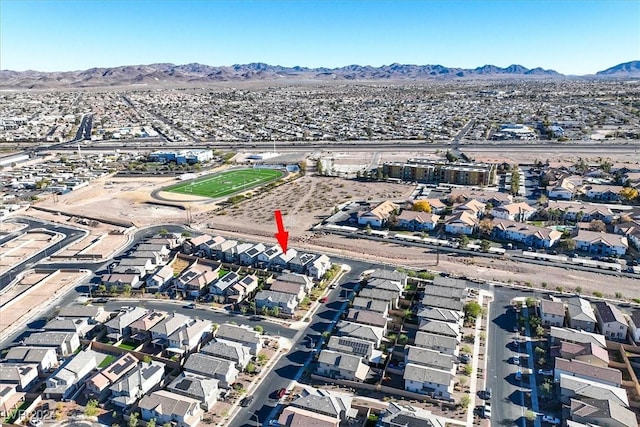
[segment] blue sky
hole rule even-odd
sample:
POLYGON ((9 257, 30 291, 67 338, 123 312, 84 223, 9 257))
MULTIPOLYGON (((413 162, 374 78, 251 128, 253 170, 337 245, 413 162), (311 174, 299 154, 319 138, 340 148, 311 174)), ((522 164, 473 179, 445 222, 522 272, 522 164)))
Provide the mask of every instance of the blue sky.
POLYGON ((489 64, 505 66, 515 63, 530 67, 551 68, 566 74, 590 74, 622 62, 640 59, 640 0, 569 1, 541 0, 466 1, 386 0, 354 1, 345 0, 231 1, 210 1, 44 0, 0 0, 0 69, 62 71, 100 67, 167 62, 178 64, 197 62, 209 65, 227 65, 258 62, 287 66, 335 67, 353 64, 378 66, 391 63, 430 64, 469 68, 489 64))

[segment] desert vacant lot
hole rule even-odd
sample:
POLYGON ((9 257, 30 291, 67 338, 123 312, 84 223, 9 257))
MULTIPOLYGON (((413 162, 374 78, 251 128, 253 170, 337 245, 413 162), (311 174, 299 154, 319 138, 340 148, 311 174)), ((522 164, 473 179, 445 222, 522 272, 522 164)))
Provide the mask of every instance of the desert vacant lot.
POLYGON ((227 171, 169 187, 166 191, 184 194, 192 194, 206 197, 215 198, 222 197, 249 189, 253 187, 273 181, 283 176, 283 172, 272 169, 265 169, 255 168, 253 169, 243 169, 227 171))

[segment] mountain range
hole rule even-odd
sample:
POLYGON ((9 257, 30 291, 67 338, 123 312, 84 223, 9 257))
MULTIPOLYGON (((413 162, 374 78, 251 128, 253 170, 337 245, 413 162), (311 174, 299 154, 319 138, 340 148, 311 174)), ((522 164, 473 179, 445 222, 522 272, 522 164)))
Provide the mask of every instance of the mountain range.
MULTIPOLYGON (((379 80, 386 81, 401 80, 523 78, 540 79, 567 77, 553 70, 547 70, 539 67, 531 69, 516 64, 503 68, 493 65, 486 65, 471 69, 446 67, 441 65, 420 65, 394 64, 377 67, 370 66, 352 65, 336 68, 310 68, 297 66, 291 67, 276 66, 263 63, 240 64, 229 66, 210 66, 197 63, 178 65, 167 63, 125 66, 105 68, 93 68, 79 71, 57 72, 22 71, 0 70, 0 88, 32 89, 104 87, 130 85, 159 85, 204 84, 212 82, 261 80, 266 81, 286 80, 295 81, 306 81, 310 80, 327 81, 379 80)), ((640 61, 632 61, 598 72, 594 77, 603 78, 640 76, 640 61)))

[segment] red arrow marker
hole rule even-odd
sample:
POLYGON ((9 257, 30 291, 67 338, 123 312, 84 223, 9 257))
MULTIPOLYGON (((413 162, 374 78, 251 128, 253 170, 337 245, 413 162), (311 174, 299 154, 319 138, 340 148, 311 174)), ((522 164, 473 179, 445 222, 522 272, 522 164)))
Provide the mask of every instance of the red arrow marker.
POLYGON ((289 233, 285 230, 282 218, 281 210, 274 211, 277 228, 277 233, 275 233, 275 236, 282 249, 283 253, 287 253, 287 248, 289 233))

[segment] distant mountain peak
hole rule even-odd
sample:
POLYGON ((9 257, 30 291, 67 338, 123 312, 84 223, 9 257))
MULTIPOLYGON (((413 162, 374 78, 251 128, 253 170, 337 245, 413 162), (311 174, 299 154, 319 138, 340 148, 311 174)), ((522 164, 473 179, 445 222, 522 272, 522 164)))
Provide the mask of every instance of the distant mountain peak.
MULTIPOLYGON (((144 65, 127 65, 103 68, 96 67, 85 70, 62 72, 14 71, 0 70, 0 88, 71 88, 125 86, 130 84, 169 85, 192 84, 205 84, 209 82, 227 81, 300 79, 311 80, 338 80, 351 81, 355 80, 418 81, 422 80, 491 79, 520 78, 525 79, 546 79, 564 77, 559 72, 538 67, 530 69, 516 63, 503 68, 495 65, 488 64, 471 69, 447 67, 440 64, 422 65, 394 63, 377 67, 366 65, 352 64, 335 68, 318 67, 312 68, 301 66, 287 67, 259 62, 226 66, 211 66, 195 62, 186 64, 159 63, 144 65)), ((640 74, 640 61, 631 61, 599 72, 598 76, 603 78, 633 75, 640 74)))
POLYGON ((619 64, 602 71, 597 72, 596 75, 601 76, 640 76, 640 60, 636 60, 628 62, 619 64))

